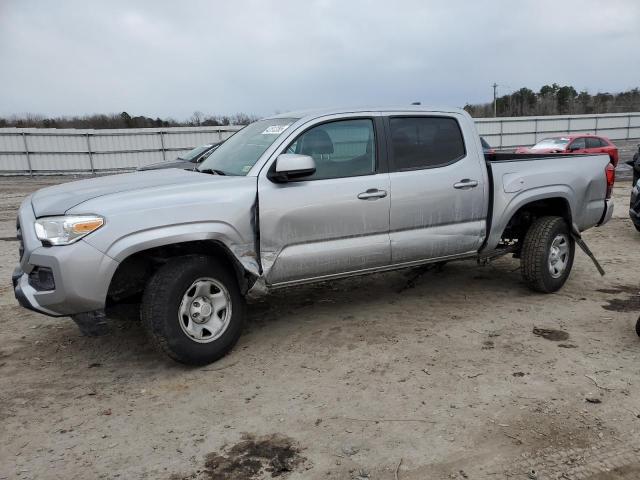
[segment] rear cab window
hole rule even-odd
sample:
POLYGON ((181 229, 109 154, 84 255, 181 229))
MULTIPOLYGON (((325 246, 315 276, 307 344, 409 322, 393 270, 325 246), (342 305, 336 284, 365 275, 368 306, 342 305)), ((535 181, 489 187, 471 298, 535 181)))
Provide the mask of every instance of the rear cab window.
POLYGON ((466 156, 466 151, 462 132, 456 119, 449 117, 415 117, 403 116, 389 118, 392 164, 395 171, 399 171, 434 168, 445 166, 456 162, 466 156))

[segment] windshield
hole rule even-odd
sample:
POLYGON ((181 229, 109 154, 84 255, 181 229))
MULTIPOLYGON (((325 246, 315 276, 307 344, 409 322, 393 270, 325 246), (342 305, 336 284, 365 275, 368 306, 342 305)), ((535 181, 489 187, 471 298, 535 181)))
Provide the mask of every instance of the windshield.
POLYGON ((275 140, 297 119, 289 118, 264 119, 253 123, 240 130, 222 144, 198 167, 199 171, 211 170, 226 175, 246 175, 260 157, 275 140))
POLYGON ((211 144, 207 144, 195 148, 184 154, 178 157, 179 159, 187 161, 192 161, 195 159, 205 151, 211 147, 211 144))
POLYGON ((542 140, 530 148, 534 150, 539 149, 545 149, 558 148, 562 149, 568 144, 570 139, 565 137, 557 137, 553 138, 550 138, 542 140))

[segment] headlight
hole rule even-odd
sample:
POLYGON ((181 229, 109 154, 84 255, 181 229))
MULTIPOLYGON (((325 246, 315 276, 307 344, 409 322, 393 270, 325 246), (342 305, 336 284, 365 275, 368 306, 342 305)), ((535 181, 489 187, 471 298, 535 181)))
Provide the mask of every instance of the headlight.
POLYGON ((36 236, 43 242, 52 245, 67 245, 73 243, 104 225, 104 218, 96 215, 81 215, 79 216, 68 216, 46 217, 36 220, 35 225, 36 236))

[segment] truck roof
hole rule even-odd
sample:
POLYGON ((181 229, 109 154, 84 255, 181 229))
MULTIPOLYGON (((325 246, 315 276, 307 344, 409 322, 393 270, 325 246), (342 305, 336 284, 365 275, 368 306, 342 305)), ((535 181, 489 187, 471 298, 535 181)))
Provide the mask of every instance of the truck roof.
POLYGON ((266 117, 269 118, 294 118, 301 119, 310 118, 308 119, 324 116, 349 113, 374 112, 405 112, 428 113, 454 113, 468 115, 463 109, 447 107, 440 107, 417 105, 398 105, 396 106, 376 106, 354 107, 340 107, 311 109, 288 112, 266 117))

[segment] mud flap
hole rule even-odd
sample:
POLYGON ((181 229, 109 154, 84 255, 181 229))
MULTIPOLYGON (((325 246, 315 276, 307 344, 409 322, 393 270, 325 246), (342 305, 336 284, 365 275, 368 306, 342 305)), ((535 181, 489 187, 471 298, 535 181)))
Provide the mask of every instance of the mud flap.
POLYGON ((102 310, 95 311, 72 315, 72 318, 79 328, 81 333, 83 336, 94 337, 106 335, 111 332, 111 328, 104 311, 102 310))
POLYGON ((592 261, 596 267, 601 276, 605 276, 605 271, 599 263, 592 252, 582 238, 579 232, 574 229, 573 228, 571 234, 574 239, 576 243, 582 250, 592 261))

